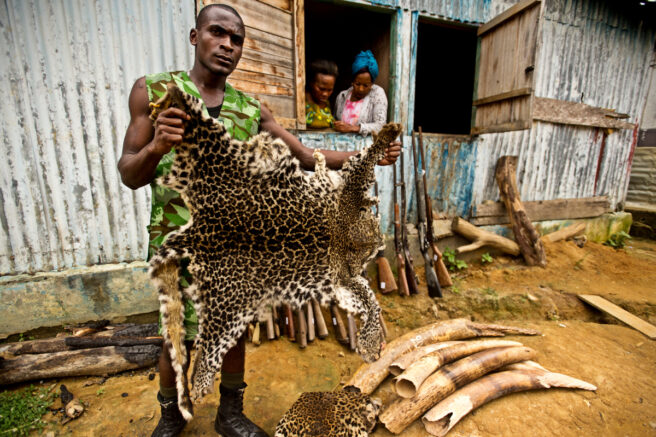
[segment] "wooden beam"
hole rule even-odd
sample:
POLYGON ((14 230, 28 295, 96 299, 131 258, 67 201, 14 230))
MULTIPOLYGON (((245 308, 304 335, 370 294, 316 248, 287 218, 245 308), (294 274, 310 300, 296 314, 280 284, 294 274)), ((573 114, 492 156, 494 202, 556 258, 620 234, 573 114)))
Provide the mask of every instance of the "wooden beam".
POLYGON ((480 36, 489 31, 500 24, 512 18, 513 16, 534 5, 541 2, 541 0, 525 0, 521 2, 508 9, 483 25, 478 28, 477 35, 480 36))
POLYGON ((600 296, 594 295, 577 295, 580 299, 598 309, 612 316, 633 328, 641 332, 651 339, 656 339, 656 326, 649 323, 623 309, 600 296))
MULTIPOLYGON (((528 216, 534 221, 587 218, 588 217, 597 217, 611 210, 609 200, 607 196, 575 199, 559 199, 540 201, 523 202, 528 216)), ((500 202, 494 202, 495 203, 481 204, 477 205, 474 212, 475 216, 469 221, 476 225, 493 225, 510 223, 505 206, 500 202)))
POLYGON ((581 103, 538 97, 534 98, 533 115, 533 119, 536 120, 558 124, 597 127, 613 129, 635 129, 635 124, 623 121, 625 114, 618 114, 612 109, 591 106, 581 103))
POLYGON ((294 0, 294 41, 295 77, 296 84, 295 99, 296 106, 295 111, 297 129, 306 129, 305 101, 305 78, 306 74, 305 63, 305 41, 304 37, 305 33, 304 20, 304 0, 294 0))
POLYGON ((478 135, 488 133, 508 132, 509 131, 528 129, 531 127, 531 122, 526 120, 520 120, 511 122, 488 126, 478 127, 474 127, 472 130, 472 135, 478 135))
POLYGON ((533 89, 529 87, 527 88, 522 88, 494 95, 480 99, 475 100, 472 104, 475 106, 480 106, 503 100, 509 99, 522 96, 531 95, 533 91, 533 89))

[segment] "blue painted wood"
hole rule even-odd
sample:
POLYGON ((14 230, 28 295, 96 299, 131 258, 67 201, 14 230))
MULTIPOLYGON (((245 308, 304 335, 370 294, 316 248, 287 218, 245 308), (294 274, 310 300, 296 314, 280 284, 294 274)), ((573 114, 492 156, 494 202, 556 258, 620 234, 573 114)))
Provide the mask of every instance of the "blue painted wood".
POLYGON ((417 50, 418 38, 418 33, 419 15, 418 11, 413 11, 411 17, 411 50, 409 80, 408 103, 408 110, 406 132, 411 132, 414 125, 414 112, 415 104, 416 82, 417 50))

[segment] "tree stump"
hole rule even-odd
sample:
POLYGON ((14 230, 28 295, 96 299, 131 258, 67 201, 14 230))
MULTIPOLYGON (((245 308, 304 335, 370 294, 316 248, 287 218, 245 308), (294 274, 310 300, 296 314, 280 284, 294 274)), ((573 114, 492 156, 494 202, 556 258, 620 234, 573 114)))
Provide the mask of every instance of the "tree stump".
POLYGON ((515 239, 526 262, 530 266, 546 266, 546 256, 539 234, 528 217, 519 195, 516 180, 516 174, 517 156, 503 156, 498 160, 495 175, 500 191, 500 196, 505 205, 508 212, 515 239))

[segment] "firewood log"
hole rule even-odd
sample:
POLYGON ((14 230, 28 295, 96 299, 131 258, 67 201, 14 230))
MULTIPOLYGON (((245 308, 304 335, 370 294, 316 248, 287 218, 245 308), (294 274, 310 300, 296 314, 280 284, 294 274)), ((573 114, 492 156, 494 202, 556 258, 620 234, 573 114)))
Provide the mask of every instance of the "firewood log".
POLYGON ((466 319, 454 319, 452 320, 439 321, 409 332, 387 344, 381 353, 381 357, 375 362, 362 365, 351 378, 347 384, 357 387, 365 394, 371 394, 386 377, 389 372, 389 367, 398 357, 419 347, 437 342, 487 336, 501 336, 505 334, 538 335, 538 331, 530 329, 525 329, 499 325, 474 323, 466 319))
POLYGON ((528 216, 520 198, 516 180, 516 174, 517 156, 503 156, 498 160, 495 175, 500 191, 500 196, 508 212, 515 240, 516 241, 525 260, 529 266, 546 266, 546 255, 539 235, 528 216))
POLYGON ((0 385, 10 384, 33 380, 74 376, 107 375, 138 368, 153 366, 157 360, 162 347, 154 345, 140 345, 128 347, 113 346, 49 353, 20 355, 15 358, 0 360, 0 385))
POLYGON ((391 433, 398 434, 430 408, 460 387, 510 363, 531 359, 535 356, 535 351, 527 347, 514 347, 496 348, 482 351, 448 365, 431 375, 420 388, 415 397, 408 399, 399 398, 394 402, 380 415, 379 419, 391 433))
POLYGON ((576 223, 578 224, 573 224, 556 231, 543 236, 541 239, 543 243, 551 243, 567 239, 578 235, 584 232, 586 228, 586 223, 576 223))
POLYGON ((460 254, 476 250, 484 246, 488 246, 514 256, 520 255, 520 248, 514 241, 491 232, 484 230, 473 225, 459 217, 455 217, 452 222, 451 229, 474 243, 459 247, 455 250, 456 254, 460 254))

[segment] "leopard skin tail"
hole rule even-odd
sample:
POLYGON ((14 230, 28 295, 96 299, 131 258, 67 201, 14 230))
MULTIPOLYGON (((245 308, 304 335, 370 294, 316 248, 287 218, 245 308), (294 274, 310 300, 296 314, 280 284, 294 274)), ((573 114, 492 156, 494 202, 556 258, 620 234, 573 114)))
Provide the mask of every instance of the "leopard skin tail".
POLYGON ((158 289, 160 308, 160 312, 162 316, 162 330, 164 341, 170 352, 171 363, 176 375, 176 387, 178 395, 178 405, 181 413, 187 422, 193 415, 193 410, 188 391, 187 374, 188 363, 185 343, 184 312, 184 303, 182 299, 182 292, 179 282, 179 257, 175 251, 159 250, 161 251, 150 260, 150 275, 158 289))

